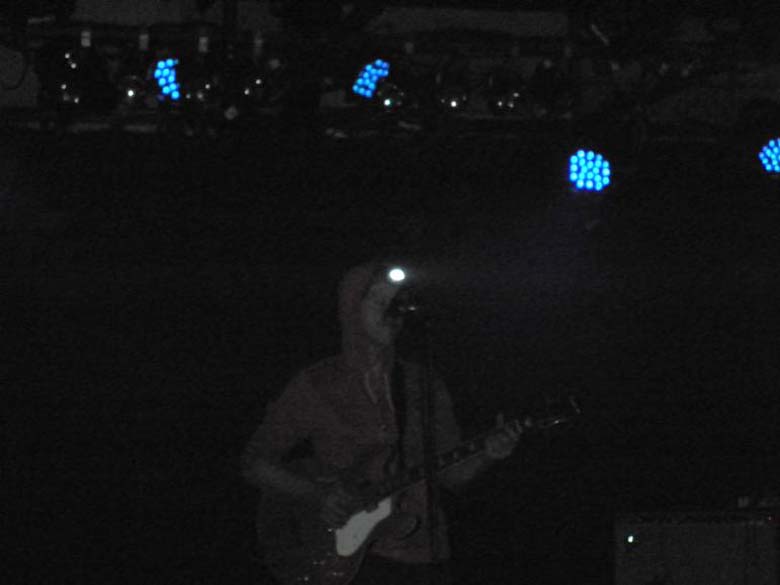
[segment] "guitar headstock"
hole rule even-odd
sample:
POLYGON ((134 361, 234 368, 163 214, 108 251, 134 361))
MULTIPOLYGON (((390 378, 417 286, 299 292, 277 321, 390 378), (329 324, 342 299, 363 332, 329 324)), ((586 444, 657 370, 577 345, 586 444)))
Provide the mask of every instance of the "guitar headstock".
POLYGON ((558 412, 553 414, 548 414, 544 417, 538 418, 529 415, 521 419, 517 419, 505 425, 516 432, 521 433, 544 430, 571 423, 582 415, 581 409, 577 400, 574 396, 568 396, 565 407, 558 412))

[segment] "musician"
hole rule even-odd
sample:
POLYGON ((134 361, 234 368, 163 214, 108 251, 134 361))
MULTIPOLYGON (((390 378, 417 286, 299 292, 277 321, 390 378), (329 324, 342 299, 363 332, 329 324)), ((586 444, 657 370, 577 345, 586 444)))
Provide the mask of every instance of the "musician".
MULTIPOLYGON (((387 309, 402 287, 387 280, 387 266, 373 261, 349 270, 339 288, 339 316, 342 329, 342 352, 301 371, 267 409, 264 419, 246 446, 242 459, 242 474, 253 486, 293 498, 303 507, 314 509, 328 526, 339 529, 359 508, 353 488, 335 478, 342 472, 358 465, 364 480, 378 482, 402 468, 421 464, 423 456, 422 399, 423 371, 420 366, 396 358, 395 342, 404 320, 387 309), (305 460, 316 464, 320 477, 311 477, 289 470, 290 454, 300 450, 300 445, 309 445, 305 460)), ((402 538, 381 538, 370 545, 353 585, 366 585, 428 583, 427 576, 432 569, 438 583, 448 583, 449 548, 443 511, 437 508, 432 550, 426 514, 426 486, 420 482, 400 495, 398 510, 420 520, 416 528, 402 538)), ((455 491, 496 461, 511 455, 519 438, 514 430, 500 429, 486 442, 486 451, 439 473, 442 488, 455 491)), ((462 440, 450 396, 441 378, 432 380, 432 391, 435 397, 435 442, 438 453, 449 451, 462 440)))

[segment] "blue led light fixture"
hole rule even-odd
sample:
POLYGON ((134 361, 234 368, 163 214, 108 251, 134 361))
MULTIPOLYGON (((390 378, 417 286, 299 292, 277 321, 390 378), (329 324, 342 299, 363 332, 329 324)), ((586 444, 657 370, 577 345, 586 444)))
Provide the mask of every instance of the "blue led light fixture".
POLYGON ((766 172, 775 175, 780 174, 780 138, 776 139, 772 139, 763 147, 758 156, 766 172))
POLYGON ((164 60, 159 60, 156 65, 154 76, 160 89, 161 99, 169 99, 173 101, 179 101, 181 98, 181 89, 177 77, 177 66, 180 64, 178 59, 169 58, 164 60))
POLYGON ((576 190, 601 192, 611 183, 612 177, 612 169, 610 163, 600 154, 590 151, 580 150, 569 158, 569 181, 576 190))
POLYGON ((378 59, 373 62, 368 64, 364 67, 353 85, 352 89, 354 93, 366 99, 372 99, 380 80, 389 76, 389 64, 381 59, 378 59))

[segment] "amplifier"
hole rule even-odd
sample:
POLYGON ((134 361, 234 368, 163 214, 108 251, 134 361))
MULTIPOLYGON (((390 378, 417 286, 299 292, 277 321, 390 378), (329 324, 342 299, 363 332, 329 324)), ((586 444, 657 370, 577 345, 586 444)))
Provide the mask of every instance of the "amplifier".
POLYGON ((618 518, 615 524, 615 585, 780 585, 780 572, 778 568, 778 523, 780 519, 780 509, 754 509, 729 512, 678 512, 671 514, 640 514, 618 518))

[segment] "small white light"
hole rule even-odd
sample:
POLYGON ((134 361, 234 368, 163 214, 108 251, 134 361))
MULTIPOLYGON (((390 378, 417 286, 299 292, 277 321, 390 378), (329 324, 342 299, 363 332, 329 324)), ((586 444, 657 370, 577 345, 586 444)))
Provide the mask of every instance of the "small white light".
POLYGON ((635 538, 634 535, 628 535, 626 539, 627 541, 627 543, 632 544, 635 542, 635 538))
POLYGON ((128 97, 132 97, 131 98, 135 96, 135 92, 133 89, 129 89, 127 92, 128 97))
POLYGON ((388 272, 388 276, 392 283, 399 283, 403 282, 406 278, 406 274, 404 270, 400 268, 393 268, 388 272))

